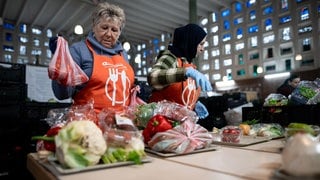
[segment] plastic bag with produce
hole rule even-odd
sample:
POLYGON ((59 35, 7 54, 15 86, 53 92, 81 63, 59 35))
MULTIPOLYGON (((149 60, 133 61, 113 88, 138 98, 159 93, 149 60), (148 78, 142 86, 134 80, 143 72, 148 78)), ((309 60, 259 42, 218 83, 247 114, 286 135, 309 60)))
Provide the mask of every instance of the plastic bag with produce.
POLYGON ((319 93, 320 89, 317 84, 316 81, 301 81, 298 86, 293 92, 291 95, 290 101, 294 104, 310 104, 317 103, 316 100, 319 97, 314 97, 319 93))
POLYGON ((269 94, 265 100, 264 105, 265 106, 284 106, 288 104, 288 98, 285 96, 281 94, 280 94, 273 93, 269 94))

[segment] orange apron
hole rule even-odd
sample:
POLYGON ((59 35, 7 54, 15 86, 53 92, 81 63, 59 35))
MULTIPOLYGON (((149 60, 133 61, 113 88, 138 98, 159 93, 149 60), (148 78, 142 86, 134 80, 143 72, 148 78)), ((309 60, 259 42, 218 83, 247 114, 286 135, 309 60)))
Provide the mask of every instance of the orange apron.
POLYGON ((75 105, 82 105, 87 103, 93 100, 95 112, 98 113, 104 108, 113 108, 114 110, 121 111, 123 110, 123 106, 128 106, 130 102, 130 91, 134 84, 134 71, 128 62, 120 55, 115 55, 111 57, 100 55, 96 53, 88 42, 86 43, 93 56, 93 68, 92 75, 87 84, 82 90, 77 93, 73 99, 75 105))
MULTIPOLYGON (((201 92, 200 88, 197 89, 196 86, 195 81, 191 78, 187 78, 185 81, 181 82, 173 83, 161 90, 157 90, 153 91, 151 96, 149 100, 151 102, 156 102, 164 100, 166 100, 178 103, 188 107, 189 109, 193 110, 201 92)), ((190 67, 195 68, 195 66, 191 64, 183 64, 180 58, 178 58, 177 61, 178 67, 190 67)))

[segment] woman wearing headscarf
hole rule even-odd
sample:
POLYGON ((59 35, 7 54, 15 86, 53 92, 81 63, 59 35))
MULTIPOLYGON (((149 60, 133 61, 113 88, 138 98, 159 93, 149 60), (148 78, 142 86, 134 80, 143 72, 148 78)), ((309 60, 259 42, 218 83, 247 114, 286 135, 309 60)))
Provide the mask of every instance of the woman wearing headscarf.
POLYGON ((188 24, 186 25, 175 29, 173 39, 172 45, 169 45, 167 50, 160 52, 157 58, 156 62, 153 66, 151 71, 148 75, 148 83, 153 87, 153 91, 149 100, 149 102, 156 102, 164 100, 172 101, 185 106, 192 110, 195 110, 197 114, 200 118, 204 118, 208 116, 208 113, 206 108, 198 99, 200 95, 201 91, 211 91, 212 87, 207 77, 197 70, 195 65, 193 63, 194 58, 197 58, 199 54, 203 52, 207 34, 201 27, 195 24, 188 24))

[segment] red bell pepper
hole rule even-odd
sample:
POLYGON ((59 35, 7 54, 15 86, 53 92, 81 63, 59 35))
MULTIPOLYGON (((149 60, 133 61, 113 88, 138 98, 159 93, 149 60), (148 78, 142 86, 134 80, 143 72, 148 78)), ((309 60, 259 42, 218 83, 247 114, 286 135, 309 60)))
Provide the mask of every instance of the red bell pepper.
POLYGON ((173 127, 170 121, 164 116, 158 114, 154 116, 148 121, 148 122, 145 129, 143 130, 142 134, 144 138, 144 142, 146 143, 158 132, 163 132, 173 128, 173 127))
POLYGON ((44 144, 44 148, 49 151, 55 152, 55 147, 54 136, 58 134, 61 128, 62 127, 57 126, 56 127, 50 128, 44 136, 34 136, 33 135, 32 140, 42 140, 44 144))

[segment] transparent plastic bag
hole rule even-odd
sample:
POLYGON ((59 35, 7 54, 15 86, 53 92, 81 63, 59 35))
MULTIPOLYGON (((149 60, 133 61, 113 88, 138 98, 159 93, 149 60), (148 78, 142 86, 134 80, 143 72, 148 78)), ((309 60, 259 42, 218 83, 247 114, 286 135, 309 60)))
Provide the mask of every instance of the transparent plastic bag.
POLYGON ((108 146, 117 147, 124 147, 134 138, 140 139, 142 142, 142 135, 141 133, 135 125, 133 121, 129 116, 126 111, 119 112, 111 108, 104 108, 98 115, 100 129, 102 130, 103 134, 104 137, 108 145, 108 146))
POLYGON ((182 122, 186 120, 190 120, 194 122, 197 122, 199 118, 195 112, 187 108, 187 107, 177 103, 165 100, 164 100, 157 103, 157 106, 154 111, 154 114, 159 114, 167 117, 176 121, 182 122))
POLYGON ((57 48, 49 64, 48 71, 48 75, 50 79, 58 81, 60 84, 68 86, 74 86, 82 84, 88 81, 89 79, 88 77, 82 70, 75 62, 72 57, 69 50, 68 43, 63 37, 59 36, 57 40, 57 48))

